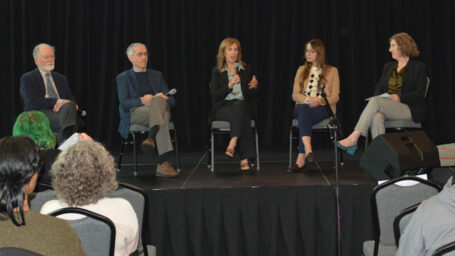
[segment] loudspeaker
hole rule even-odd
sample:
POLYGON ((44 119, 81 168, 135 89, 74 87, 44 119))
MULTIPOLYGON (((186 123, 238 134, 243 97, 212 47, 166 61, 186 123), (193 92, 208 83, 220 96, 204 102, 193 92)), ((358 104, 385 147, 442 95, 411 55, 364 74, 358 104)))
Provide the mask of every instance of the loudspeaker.
POLYGON ((438 152, 437 148, 429 138, 424 131, 419 131, 391 133, 381 135, 375 138, 367 148, 361 157, 359 165, 369 174, 378 180, 384 180, 398 177, 403 175, 407 170, 417 170, 421 168, 432 168, 440 165, 438 152))

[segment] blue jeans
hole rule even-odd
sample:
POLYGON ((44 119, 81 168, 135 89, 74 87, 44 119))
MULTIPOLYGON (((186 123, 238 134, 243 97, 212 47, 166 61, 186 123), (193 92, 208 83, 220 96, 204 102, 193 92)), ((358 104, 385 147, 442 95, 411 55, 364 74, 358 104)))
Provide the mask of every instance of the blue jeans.
POLYGON ((307 104, 297 104, 294 110, 293 114, 294 118, 298 119, 299 137, 299 153, 305 153, 304 145, 302 139, 303 136, 312 136, 312 126, 315 124, 320 122, 325 119, 329 117, 329 116, 324 106, 319 106, 312 108, 307 104))

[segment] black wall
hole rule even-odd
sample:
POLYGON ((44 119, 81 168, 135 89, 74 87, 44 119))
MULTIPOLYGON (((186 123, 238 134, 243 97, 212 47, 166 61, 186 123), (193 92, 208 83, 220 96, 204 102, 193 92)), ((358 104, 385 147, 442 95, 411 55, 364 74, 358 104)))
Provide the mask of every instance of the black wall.
POLYGON ((244 60, 252 66, 260 83, 259 121, 260 141, 264 148, 285 148, 292 106, 291 97, 292 83, 297 67, 301 65, 304 43, 313 38, 321 38, 326 44, 328 61, 339 68, 341 81, 341 99, 337 107, 345 132, 351 132, 365 104, 364 98, 370 96, 384 64, 391 59, 388 50, 388 38, 395 33, 405 31, 415 38, 421 52, 419 59, 426 63, 428 72, 432 79, 430 99, 430 113, 424 125, 431 138, 437 143, 455 142, 455 97, 454 80, 455 38, 454 1, 397 0, 383 1, 285 1, 251 0, 220 1, 204 0, 166 0, 158 1, 128 0, 80 1, 46 0, 8 0, 1 2, 0 23, 2 35, 0 39, 1 122, 0 137, 9 135, 15 118, 22 110, 19 93, 19 81, 21 74, 35 68, 32 56, 32 48, 42 41, 56 46, 56 71, 66 74, 79 104, 88 111, 88 133, 98 140, 112 146, 118 145, 120 137, 117 132, 119 118, 115 82, 115 75, 131 66, 123 51, 132 42, 145 42, 150 52, 149 67, 162 71, 169 87, 178 89, 177 104, 174 119, 178 127, 181 146, 194 149, 204 147, 207 139, 207 116, 210 106, 208 84, 218 45, 227 36, 237 37, 242 44, 244 60))

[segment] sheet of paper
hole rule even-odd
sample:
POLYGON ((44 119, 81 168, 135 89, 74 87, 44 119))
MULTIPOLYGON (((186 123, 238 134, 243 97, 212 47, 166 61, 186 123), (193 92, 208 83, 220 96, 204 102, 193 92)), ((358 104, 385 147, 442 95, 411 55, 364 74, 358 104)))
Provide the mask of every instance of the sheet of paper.
POLYGON ((369 101, 371 98, 376 97, 389 98, 390 94, 386 93, 383 93, 383 94, 375 96, 370 97, 365 99, 367 101, 369 101))
POLYGON ((71 146, 72 145, 76 144, 79 140, 78 133, 74 133, 65 141, 60 145, 58 149, 62 151, 71 146))

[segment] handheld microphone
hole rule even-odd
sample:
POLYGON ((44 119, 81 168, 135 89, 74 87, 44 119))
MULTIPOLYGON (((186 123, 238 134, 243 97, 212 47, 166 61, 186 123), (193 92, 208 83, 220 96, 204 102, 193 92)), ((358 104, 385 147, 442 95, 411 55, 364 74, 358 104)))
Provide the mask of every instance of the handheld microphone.
POLYGON ((165 94, 167 96, 171 96, 177 93, 177 90, 174 88, 172 89, 165 94))
POLYGON ((236 63, 234 63, 235 74, 238 75, 239 73, 239 65, 236 61, 236 63))

